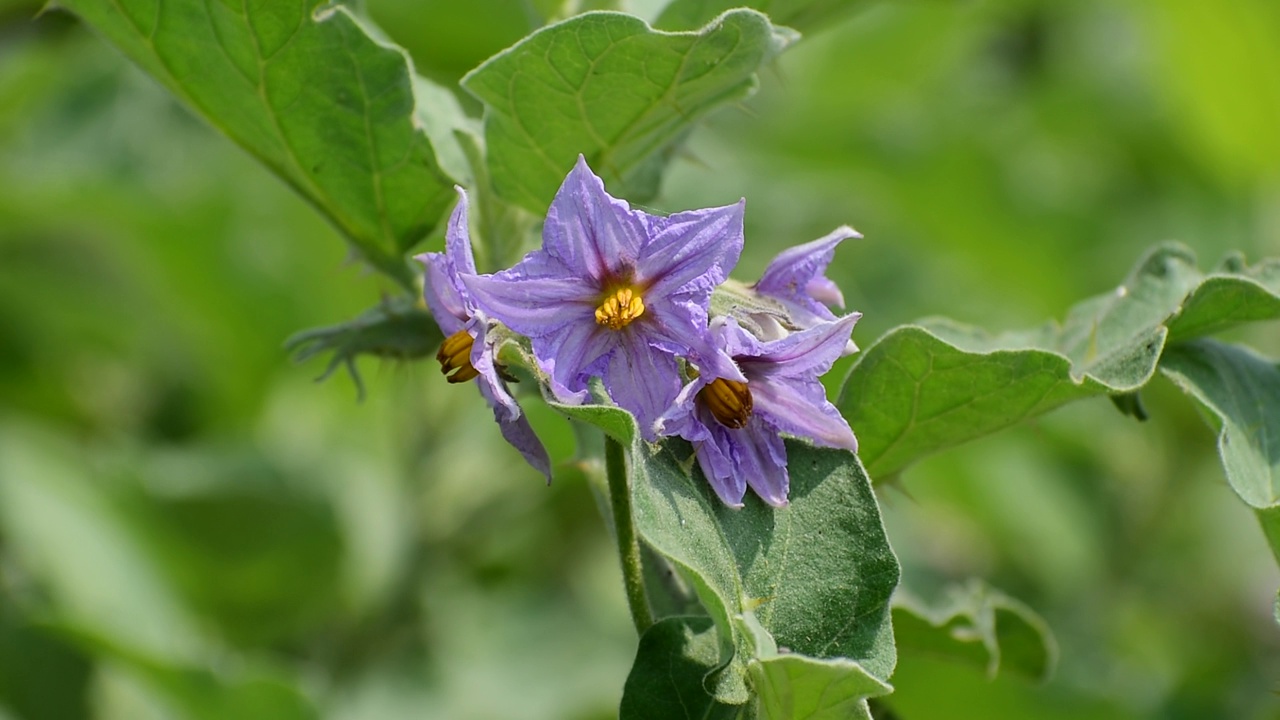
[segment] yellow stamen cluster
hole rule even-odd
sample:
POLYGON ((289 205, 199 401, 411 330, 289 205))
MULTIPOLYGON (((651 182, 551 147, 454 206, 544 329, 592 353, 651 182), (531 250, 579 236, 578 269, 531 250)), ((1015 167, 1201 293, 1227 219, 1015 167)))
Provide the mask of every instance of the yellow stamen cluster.
POLYGON ((721 378, 717 378, 699 391, 697 398, 703 405, 707 407, 718 422, 732 429, 740 429, 747 424, 753 409, 753 400, 747 383, 721 378))
POLYGON ((641 295, 629 287, 623 287, 607 295, 595 312, 595 317, 597 324, 606 326, 613 330, 620 330, 644 314, 645 308, 641 295))
POLYGON ((444 341, 436 355, 437 360, 441 363, 441 372, 447 376, 448 383, 462 383, 473 379, 480 374, 470 362, 470 354, 474 339, 464 328, 450 336, 444 341))

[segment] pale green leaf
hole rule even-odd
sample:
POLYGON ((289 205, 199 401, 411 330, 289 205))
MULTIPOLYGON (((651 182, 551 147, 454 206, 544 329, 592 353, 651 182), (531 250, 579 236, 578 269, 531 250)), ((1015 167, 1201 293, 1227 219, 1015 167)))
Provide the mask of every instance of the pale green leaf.
POLYGON ((1161 363, 1161 370, 1180 387, 1210 411, 1219 429, 1218 448, 1230 486, 1258 515, 1273 552, 1280 561, 1280 366, 1248 349, 1208 340, 1201 340, 1168 348, 1161 363))
POLYGON ((1043 681, 1051 675, 1056 664, 1057 646, 1050 630, 1042 618, 1024 604, 974 579, 966 584, 951 587, 936 601, 929 604, 900 587, 893 599, 894 628, 899 650, 905 653, 924 653, 978 666, 994 678, 999 671, 1010 672, 1043 681))
POLYGON ((59 4, 74 11, 211 123, 281 176, 330 219, 367 261, 412 287, 412 276, 401 255, 435 226, 454 197, 452 180, 440 167, 428 138, 417 123, 426 109, 418 107, 409 59, 401 49, 376 41, 343 6, 318 7, 312 0, 229 2, 183 2, 172 0, 58 0, 59 4))
POLYGON ((686 30, 698 28, 729 8, 750 7, 767 14, 773 22, 807 33, 820 29, 871 5, 867 0, 673 0, 662 11, 654 25, 665 30, 686 30))
POLYGON ((1243 322, 1280 318, 1280 272, 1272 260, 1248 269, 1234 259, 1207 276, 1200 272, 1190 251, 1179 245, 1165 245, 1150 251, 1116 290, 1078 304, 1061 325, 1054 323, 1033 330, 993 335, 940 318, 894 329, 863 351, 846 380, 838 404, 860 440, 860 455, 874 477, 886 478, 926 455, 1003 429, 1074 400, 1101 395, 1132 394, 1148 382, 1171 335, 1181 340, 1243 322))
POLYGON ((580 153, 615 194, 640 203, 656 194, 661 172, 675 146, 688 134, 696 120, 717 107, 739 100, 755 91, 757 70, 795 38, 791 31, 774 27, 764 15, 748 9, 727 12, 697 32, 669 33, 655 30, 634 16, 610 12, 590 12, 542 29, 481 65, 462 79, 462 86, 486 104, 485 133, 491 179, 500 195, 534 212, 542 214, 580 153))

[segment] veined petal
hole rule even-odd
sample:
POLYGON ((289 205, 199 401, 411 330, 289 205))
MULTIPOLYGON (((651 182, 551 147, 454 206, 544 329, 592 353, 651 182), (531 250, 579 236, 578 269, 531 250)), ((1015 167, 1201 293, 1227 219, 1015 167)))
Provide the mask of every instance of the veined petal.
POLYGON ((640 249, 636 280, 656 296, 663 296, 680 291, 692 284, 708 294, 724 280, 737 262, 743 247, 743 217, 745 200, 733 205, 676 213, 666 218, 664 222, 653 224, 662 230, 640 249))
POLYGON ((572 404, 580 404, 587 399, 587 378, 599 372, 602 357, 616 351, 621 335, 600 327, 592 319, 567 324, 549 334, 531 338, 532 349, 543 370, 549 376, 552 392, 560 401, 572 404))
POLYGON ((549 334, 570 323, 594 323, 596 291, 580 280, 568 277, 522 277, 518 267, 492 276, 463 276, 462 280, 478 308, 490 317, 500 321, 518 333, 533 337, 549 334))
POLYGON ((446 255, 453 263, 459 274, 476 274, 476 269, 469 230, 468 217, 468 200, 465 190, 459 186, 454 187, 460 198, 448 221, 446 232, 446 255))
POLYGON ((738 462, 735 458, 734 442, 727 433, 733 432, 723 428, 711 429, 709 439, 693 442, 696 458, 705 478, 721 501, 731 508, 742 508, 747 485, 746 475, 740 470, 738 462))
MULTIPOLYGON (((790 377, 814 378, 827 372, 835 361, 841 356, 850 338, 854 324, 861 317, 861 313, 853 313, 833 322, 823 323, 806 330, 795 332, 775 341, 759 345, 751 358, 739 358, 739 362, 752 368, 744 371, 750 373, 754 370, 763 374, 790 377)), ((746 336, 746 331, 739 329, 733 321, 736 332, 746 336)), ((731 354, 739 355, 731 349, 731 354)))
MULTIPOLYGON (((519 414, 513 418, 507 417, 502 404, 492 395, 496 387, 480 381, 477 385, 481 394, 493 408, 495 417, 502 435, 524 458, 529 464, 545 476, 549 484, 552 476, 549 456, 540 440, 523 414, 519 414)), ((505 388, 501 391, 506 394, 505 388)))
MULTIPOLYGON (((845 239, 862 236, 849 226, 841 226, 822 238, 784 250, 772 260, 755 286, 758 292, 805 305, 820 305, 817 301, 807 293, 811 282, 818 278, 830 283, 822 274, 833 259, 835 248, 845 239)), ((833 283, 828 287, 819 282, 818 286, 826 299, 836 299, 838 306, 843 307, 843 298, 833 283)))
POLYGON ((749 383, 754 403, 754 417, 759 417, 783 432, 810 439, 820 445, 857 452, 857 441, 847 422, 835 407, 826 398, 822 384, 817 379, 802 381, 790 378, 785 384, 764 381, 749 383))
POLYGON ((759 417, 754 417, 743 429, 736 431, 725 429, 726 434, 737 433, 734 445, 737 453, 738 469, 754 492, 769 505, 780 508, 788 505, 789 482, 785 446, 780 436, 759 417))
POLYGON ((414 257, 425 266, 423 295, 428 309, 446 337, 462 329, 470 315, 457 279, 457 274, 451 270, 451 263, 443 253, 425 253, 414 257))
POLYGON ((476 380, 481 389, 481 393, 490 403, 494 410, 495 418, 500 422, 511 422, 521 415, 521 410, 515 399, 508 390, 505 383, 497 371, 495 360, 496 348, 488 341, 486 323, 480 318, 474 318, 466 326, 475 338, 470 355, 470 363, 480 373, 476 380))
POLYGON ((617 349, 611 353, 601 375, 606 389, 615 403, 635 416, 643 437, 652 443, 657 440, 655 424, 674 402, 681 390, 682 383, 674 357, 650 345, 642 333, 632 331, 616 333, 620 341, 617 349))
POLYGON ((730 356, 707 330, 707 317, 705 309, 680 296, 657 299, 651 306, 651 320, 644 327, 652 344, 675 356, 685 357, 697 365, 700 373, 740 381, 747 380, 730 356))
POLYGON ((643 223, 627 202, 610 196, 605 190, 603 181, 594 174, 581 156, 559 189, 548 210, 543 231, 543 248, 562 262, 577 275, 602 280, 619 273, 620 268, 634 266, 646 235, 643 223))

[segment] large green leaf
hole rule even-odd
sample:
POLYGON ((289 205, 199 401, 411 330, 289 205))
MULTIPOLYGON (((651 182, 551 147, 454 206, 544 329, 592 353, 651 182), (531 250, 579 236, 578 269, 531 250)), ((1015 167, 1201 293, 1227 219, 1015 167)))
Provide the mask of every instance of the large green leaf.
POLYGON ((413 279, 401 256, 436 224, 453 199, 452 181, 440 167, 429 140, 418 124, 412 69, 403 50, 376 41, 343 6, 319 7, 314 0, 251 0, 247 2, 186 2, 170 0, 55 0, 83 18, 211 123, 283 177, 332 221, 367 261, 410 286, 413 279))
POLYGON ((1078 304, 1062 324, 1052 323, 1034 330, 993 335, 941 319, 893 329, 862 353, 846 381, 838 403, 860 440, 860 455, 874 477, 885 478, 928 454, 1003 429, 1073 400, 1105 394, 1128 394, 1139 390, 1151 377, 1168 339, 1187 339, 1243 322, 1280 317, 1280 264, 1270 260, 1250 269, 1233 257, 1207 276, 1196 268, 1193 253, 1179 245, 1164 245, 1149 252, 1116 290, 1078 304))
POLYGON ((949 587, 941 598, 929 604, 900 588, 893 598, 894 627, 899 649, 905 653, 924 653, 982 667, 992 678, 1000 671, 1010 672, 1043 681, 1050 676, 1056 663, 1057 647, 1049 628, 1042 618, 1022 603, 976 580, 963 585, 949 587))
POLYGON ((1247 349, 1208 340, 1201 340, 1172 347, 1166 352, 1160 369, 1179 386, 1211 412, 1219 430, 1218 447, 1228 480, 1235 492, 1257 513, 1274 554, 1280 561, 1280 366, 1247 349))
POLYGON ((718 106, 740 100, 755 91, 757 69, 796 38, 792 31, 774 27, 764 15, 751 10, 736 10, 724 14, 697 32, 669 33, 655 30, 634 16, 610 12, 590 12, 542 29, 481 65, 462 79, 462 86, 486 104, 485 133, 490 177, 500 195, 538 214, 543 212, 580 153, 616 194, 641 202, 656 194, 660 174, 674 146, 685 137, 697 119, 718 106))
POLYGON ((773 22, 807 33, 820 29, 868 5, 867 0, 673 0, 663 10, 654 25, 665 30, 688 30, 700 27, 721 13, 732 8, 750 7, 767 14, 773 22))

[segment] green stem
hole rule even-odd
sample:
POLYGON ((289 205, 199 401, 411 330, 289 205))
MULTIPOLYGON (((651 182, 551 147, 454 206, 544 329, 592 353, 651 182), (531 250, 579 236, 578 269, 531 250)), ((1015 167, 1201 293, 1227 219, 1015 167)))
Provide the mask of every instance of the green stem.
POLYGON ((606 472, 615 531, 619 552, 627 598, 634 624, 639 634, 643 634, 654 622, 646 595, 639 543, 634 525, 624 451, 620 443, 607 435, 605 441, 606 472))

